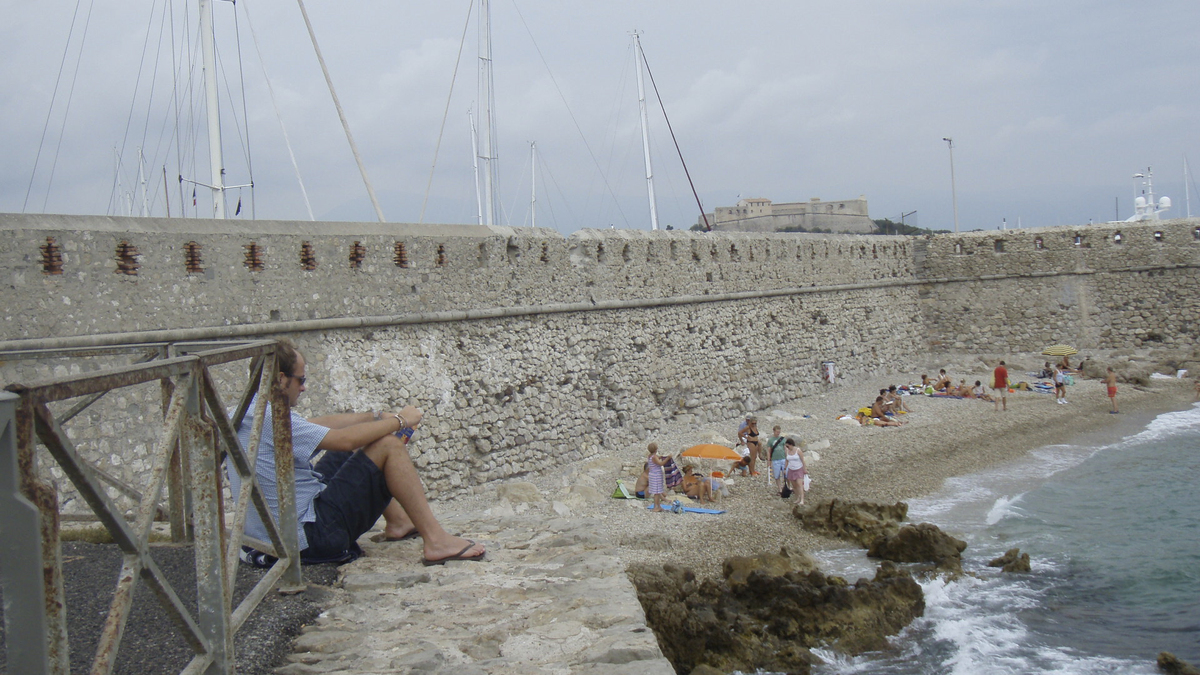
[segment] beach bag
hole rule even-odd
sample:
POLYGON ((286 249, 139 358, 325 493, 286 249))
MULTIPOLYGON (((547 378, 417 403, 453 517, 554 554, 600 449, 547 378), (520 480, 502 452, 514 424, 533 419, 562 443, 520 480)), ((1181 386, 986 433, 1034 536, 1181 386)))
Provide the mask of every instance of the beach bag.
POLYGON ((780 495, 783 499, 787 499, 791 497, 792 493, 791 487, 789 485, 785 484, 782 490, 781 489, 780 495))
POLYGON ((810 476, 806 473, 803 480, 803 490, 806 492, 810 490, 811 482, 812 482, 810 476))
POLYGON ((629 493, 622 480, 618 478, 617 482, 617 486, 611 498, 624 499, 634 499, 635 497, 629 493))

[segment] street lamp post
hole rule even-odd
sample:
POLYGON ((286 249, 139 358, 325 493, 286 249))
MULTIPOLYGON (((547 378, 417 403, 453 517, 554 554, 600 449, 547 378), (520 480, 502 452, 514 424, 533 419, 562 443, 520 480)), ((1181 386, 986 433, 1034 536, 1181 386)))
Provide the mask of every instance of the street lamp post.
POLYGON ((949 150, 952 187, 952 198, 954 218, 954 229, 955 233, 959 233, 959 223, 958 216, 954 167, 953 156, 953 139, 945 136, 942 140, 947 142, 949 150))

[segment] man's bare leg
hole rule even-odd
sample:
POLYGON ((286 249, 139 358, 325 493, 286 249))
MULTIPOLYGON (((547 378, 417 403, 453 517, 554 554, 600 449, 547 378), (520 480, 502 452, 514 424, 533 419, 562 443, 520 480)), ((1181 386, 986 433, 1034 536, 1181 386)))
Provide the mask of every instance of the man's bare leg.
POLYGON ((418 530, 399 503, 394 498, 384 511, 383 516, 385 520, 384 537, 389 540, 398 540, 418 530))
MULTIPOLYGON (((388 488, 406 518, 398 520, 399 525, 406 519, 414 525, 422 537, 424 545, 424 555, 427 560, 438 560, 457 555, 476 557, 482 555, 486 549, 480 544, 470 545, 470 540, 448 534, 434 515, 425 496, 424 490, 407 450, 406 442, 389 435, 370 444, 362 451, 383 471, 388 488)), ((400 516, 396 511, 391 510, 393 517, 400 516)), ((384 517, 393 507, 390 503, 384 517)))

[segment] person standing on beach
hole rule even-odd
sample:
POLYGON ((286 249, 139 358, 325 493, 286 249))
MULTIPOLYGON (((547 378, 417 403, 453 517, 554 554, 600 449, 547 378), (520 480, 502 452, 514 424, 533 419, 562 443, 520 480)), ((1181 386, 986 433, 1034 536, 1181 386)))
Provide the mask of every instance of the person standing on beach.
POLYGON ((1105 381, 1107 388, 1107 396, 1109 397, 1112 407, 1110 414, 1118 414, 1119 412, 1115 397, 1117 392, 1117 378, 1113 368, 1108 366, 1105 381))
POLYGON ((756 464, 761 450, 761 442, 759 438, 759 431, 757 425, 757 418, 753 415, 746 415, 745 424, 739 428, 737 437, 739 442, 744 443, 750 451, 748 467, 751 476, 757 476, 756 464))
POLYGON ((781 486, 785 483, 786 448, 784 444, 786 439, 781 435, 781 427, 777 425, 773 427, 773 435, 767 439, 767 447, 770 453, 771 464, 770 475, 773 480, 778 480, 781 486))
POLYGON ((802 450, 796 444, 793 438, 787 438, 785 444, 785 453, 787 468, 786 478, 793 491, 793 499, 801 505, 805 505, 805 492, 804 487, 806 471, 802 450))
POLYGON ((1056 364, 1053 368, 1053 379, 1055 387, 1056 399, 1056 403, 1061 404, 1067 403, 1066 396, 1066 390, 1065 377, 1060 367, 1056 364))
POLYGON ((996 405, 996 410, 1001 410, 1001 405, 1003 405, 1003 410, 1007 411, 1007 404, 1006 397, 1008 381, 1008 373, 1006 367, 1005 361, 1001 360, 994 371, 992 387, 997 390, 999 398, 993 398, 996 405))

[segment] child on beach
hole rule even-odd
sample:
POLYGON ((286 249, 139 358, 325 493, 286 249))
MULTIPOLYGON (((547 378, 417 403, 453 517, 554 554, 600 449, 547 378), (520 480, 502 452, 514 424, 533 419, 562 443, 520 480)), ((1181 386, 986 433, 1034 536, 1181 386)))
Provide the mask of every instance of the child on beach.
POLYGON ((792 490, 795 500, 801 505, 805 505, 804 490, 804 480, 806 472, 802 451, 796 445, 794 439, 788 438, 785 443, 785 452, 787 469, 786 478, 788 483, 792 490))
POLYGON ((660 512, 664 511, 661 504, 665 489, 664 466, 668 458, 657 456, 658 445, 651 442, 648 446, 648 457, 646 465, 648 472, 647 494, 652 495, 654 506, 652 510, 660 512))

